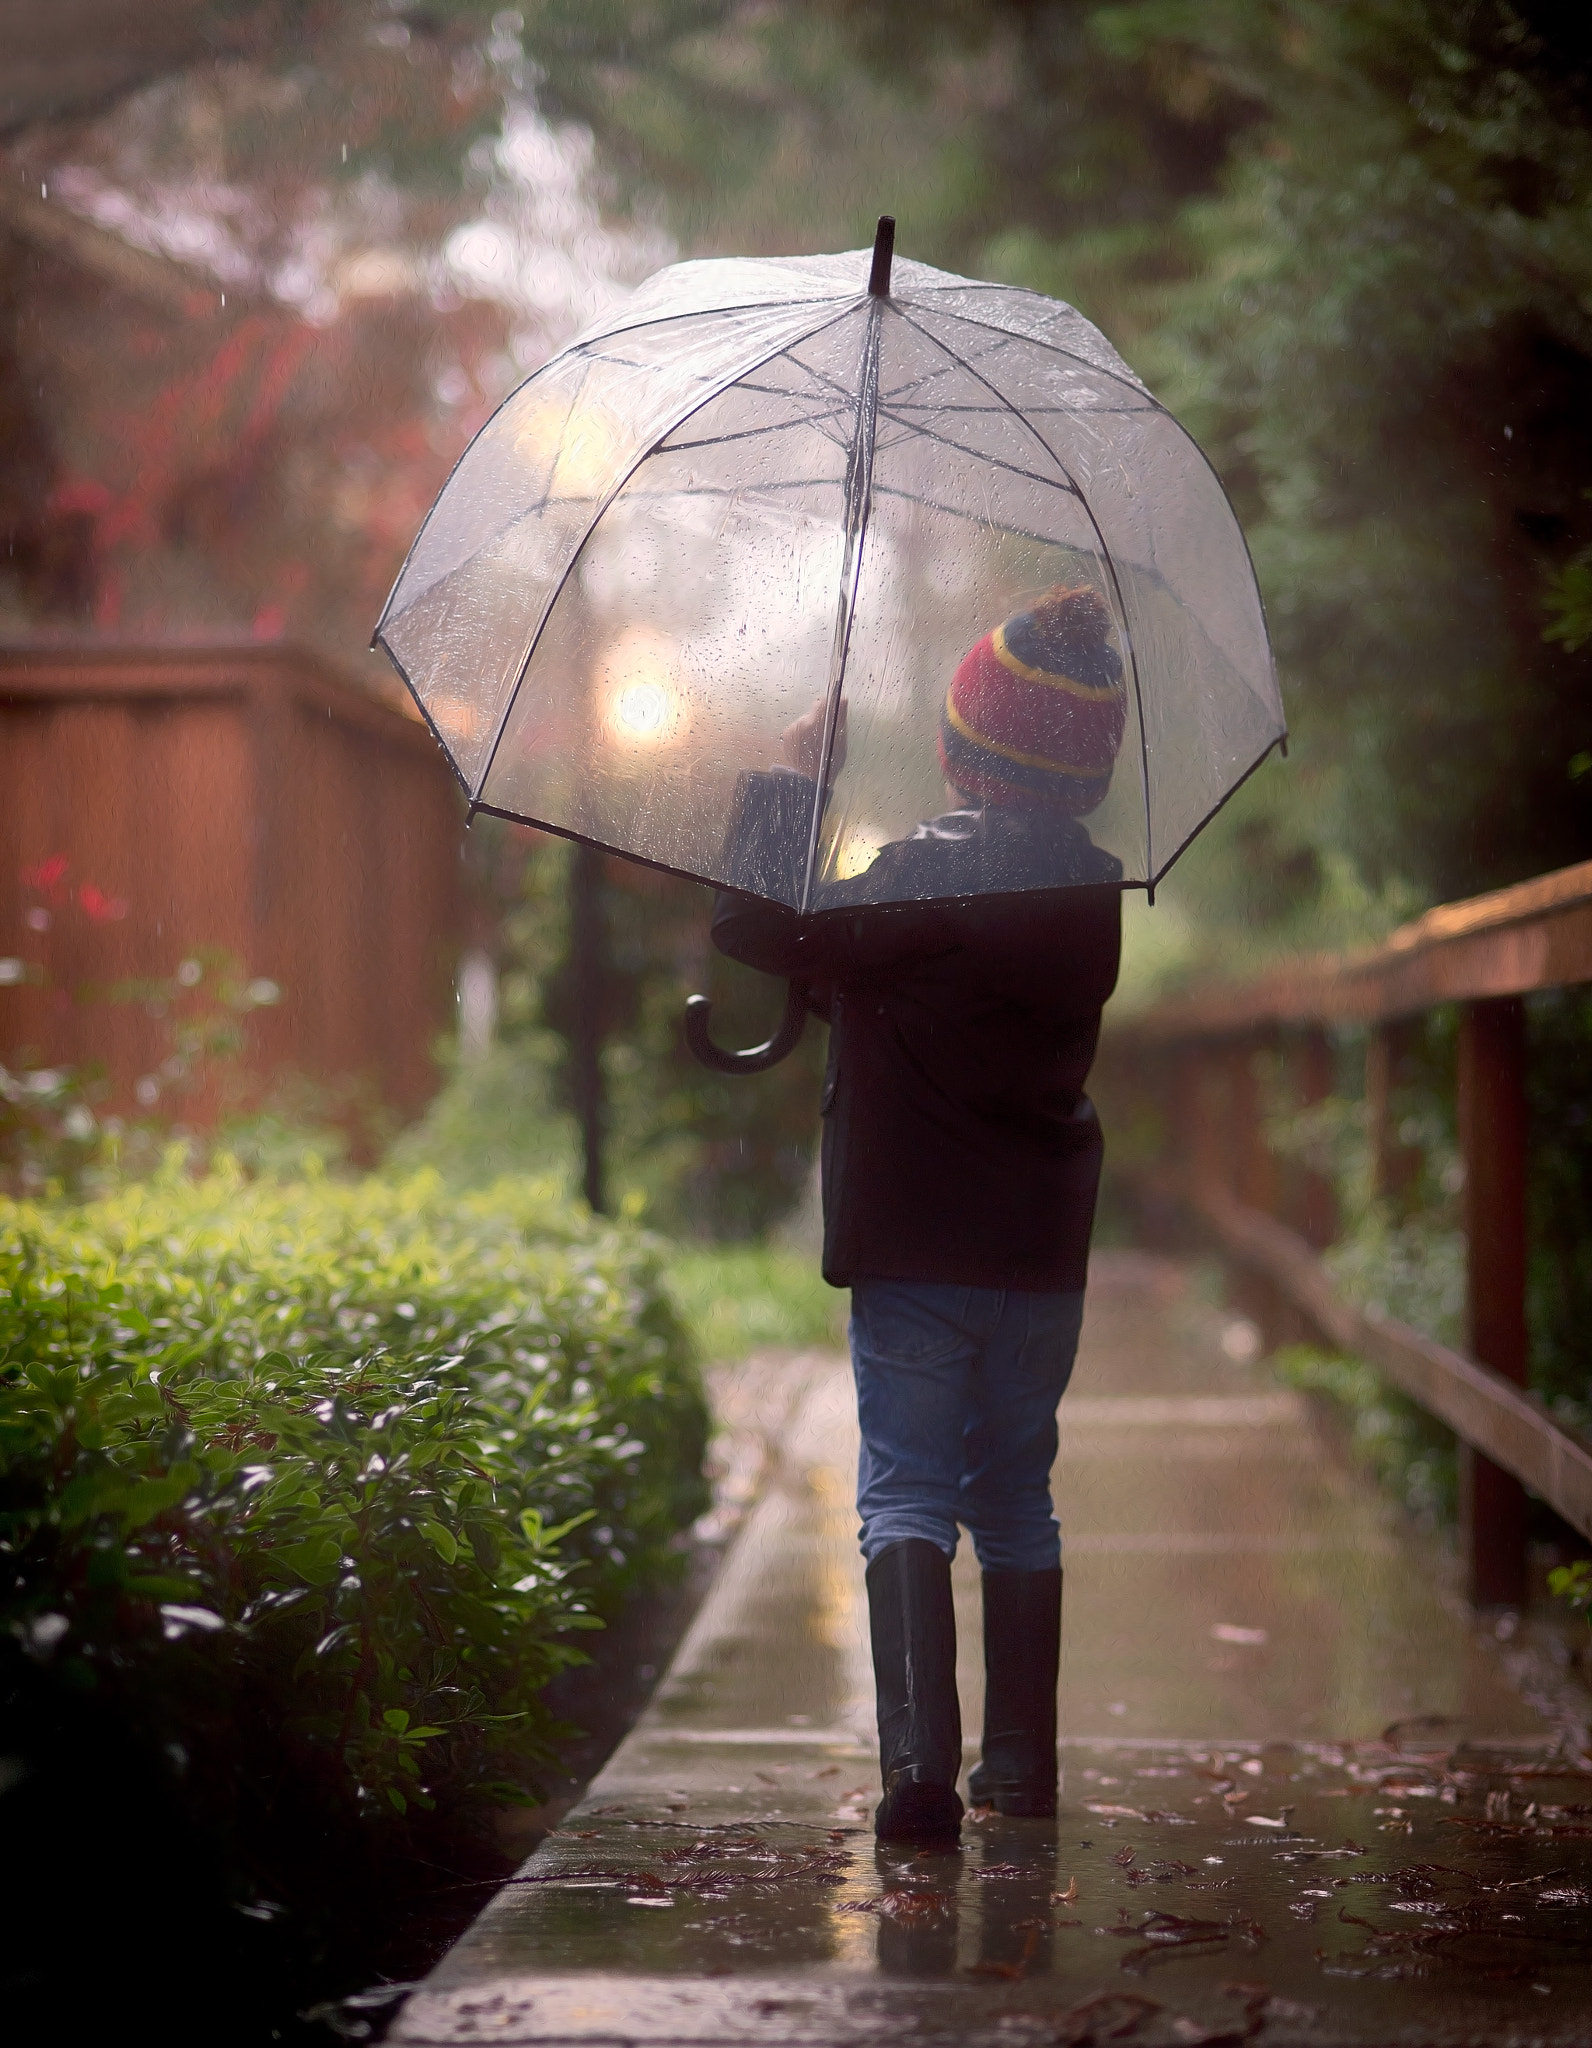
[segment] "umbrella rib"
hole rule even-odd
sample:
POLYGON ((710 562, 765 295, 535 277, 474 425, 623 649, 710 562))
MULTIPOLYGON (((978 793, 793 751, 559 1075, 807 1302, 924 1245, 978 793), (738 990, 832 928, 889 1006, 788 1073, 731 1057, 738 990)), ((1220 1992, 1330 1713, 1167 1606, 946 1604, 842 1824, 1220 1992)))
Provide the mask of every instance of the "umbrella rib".
MULTIPOLYGON (((661 487, 655 492, 644 489, 629 494, 633 502, 644 503, 651 497, 663 499, 741 497, 744 502, 780 493, 833 488, 843 479, 823 475, 801 478, 772 480, 752 486, 704 483, 688 487, 661 487)), ((1051 548, 1070 545, 1049 534, 990 517, 935 499, 924 493, 876 480, 873 485, 873 496, 918 505, 950 518, 981 526, 996 533, 1051 548)))
POLYGON ((856 426, 848 461, 845 550, 815 795, 798 914, 805 915, 810 905, 820 834, 856 604, 871 501, 874 442, 876 432, 882 299, 870 297, 858 388, 856 426))
MULTIPOLYGON (((805 374, 817 388, 812 397, 825 392, 832 393, 839 402, 833 412, 819 417, 838 417, 854 405, 856 396, 831 372, 806 362, 787 349, 782 357, 805 374)), ((802 395, 783 391, 778 387, 737 383, 737 389, 748 389, 763 395, 792 397, 802 395)), ((833 445, 850 447, 849 436, 844 439, 835 438, 833 445)))
MULTIPOLYGON (((849 409, 856 395, 845 387, 833 373, 805 362, 793 352, 794 345, 783 352, 784 358, 806 374, 816 385, 834 392, 849 409)), ((917 374, 888 391, 880 391, 880 407, 906 404, 908 395, 949 374, 946 367, 917 374)), ((778 387, 743 384, 738 387, 770 395, 796 395, 782 392, 778 387)), ((917 401, 927 410, 935 409, 932 399, 917 401)))
MULTIPOLYGON (((534 377, 570 356, 578 354, 589 359, 595 359, 594 352, 600 342, 623 334, 636 333, 690 319, 710 319, 725 313, 784 310, 793 307, 820 303, 815 297, 797 295, 784 300, 750 301, 743 304, 724 307, 696 307, 632 321, 608 329, 588 342, 577 342, 534 372, 534 377)), ((923 310, 976 327, 982 331, 998 335, 1007 341, 1024 340, 1126 386, 1135 396, 1145 399, 1149 408, 1161 412, 1167 411, 1134 380, 1093 363, 1087 358, 1039 336, 1023 334, 977 318, 965 312, 943 307, 925 306, 923 310)), ((391 648, 381 637, 391 607, 392 599, 402 582, 415 552, 430 522, 428 518, 417 532, 407 552, 382 608, 372 639, 372 646, 380 642, 390 659, 394 659, 391 648)), ((496 417, 496 412, 477 431, 455 462, 438 497, 438 502, 474 447, 475 443, 489 428, 496 417)), ((954 289, 1003 289, 1015 292, 1026 291, 1023 287, 979 284, 972 280, 959 280, 953 285, 934 286, 920 285, 918 291, 946 291, 954 289)), ((799 339, 804 341, 834 322, 822 322, 799 339)), ((793 345, 788 343, 764 360, 775 360, 786 354, 793 345)), ((906 298, 893 302, 900 312, 913 300, 906 298)), ((821 375, 804 364, 799 364, 810 375, 821 375)), ((849 306, 841 306, 840 313, 849 310, 849 306)), ((853 307, 857 300, 855 295, 850 302, 853 307)), ((911 390, 910 384, 902 389, 911 390)))
MULTIPOLYGON (((724 445, 790 431, 799 428, 817 428, 817 418, 809 417, 730 432, 689 441, 678 441, 671 439, 661 444, 658 453, 683 452, 724 445)), ((837 418, 840 410, 838 406, 830 408, 827 414, 819 417, 837 418)))
MULTIPOLYGON (((800 420, 775 423, 763 428, 753 428, 730 434, 687 442, 677 442, 665 437, 652 452, 665 453, 698 449, 790 430, 796 426, 810 425, 819 430, 822 417, 838 417, 840 407, 833 407, 828 414, 800 420)), ((512 524, 518 525, 531 516, 540 516, 552 501, 552 491, 544 490, 541 496, 524 510, 512 524)), ((772 395, 796 395, 779 392, 776 387, 751 386, 733 379, 734 389, 760 391, 772 395)), ((820 436, 838 447, 844 443, 820 432, 820 436)), ((567 498, 562 503, 575 502, 567 498)), ((678 425, 671 433, 679 432, 678 425)))
MULTIPOLYGON (((835 305, 842 298, 846 303, 839 305, 838 314, 854 309, 866 294, 861 290, 825 296, 809 294, 774 300, 752 300, 736 303, 688 307, 675 312, 646 316, 608 328, 584 341, 576 339, 560 355, 581 353, 610 338, 693 319, 709 320, 730 314, 776 311, 803 306, 835 305)), ((822 321, 801 340, 832 322, 822 321)))
MULTIPOLYGON (((543 631, 602 517, 641 466, 660 448, 664 440, 738 379, 733 371, 696 401, 664 431, 639 450, 600 501, 542 609, 499 719, 478 781, 470 799, 471 811, 478 809, 512 712, 543 631)), ((856 310, 853 302, 821 320, 800 339, 804 340, 838 323, 856 310)), ((785 351, 792 343, 787 339, 745 368, 755 370, 785 351)))
MULTIPOLYGON (((1024 417, 1029 419, 1053 417, 1066 420, 1100 417, 1114 418, 1131 416, 1144 411, 1143 407, 1092 405, 1087 408, 1061 405, 1037 405, 1025 408, 1024 417)), ((929 415, 946 414, 957 416, 988 417, 997 415, 1003 408, 995 406, 960 406, 925 403, 920 406, 896 402, 891 408, 906 413, 920 410, 929 415)))
MULTIPOLYGON (((851 396, 838 381, 813 370, 811 366, 801 362, 799 358, 789 354, 789 344, 764 361, 775 361, 787 359, 810 376, 838 391, 849 404, 851 396)), ((544 488, 542 494, 534 501, 525 507, 510 523, 510 527, 518 527, 530 519, 540 517, 547 509, 554 497, 550 488, 544 488)), ((567 351, 568 356, 578 354, 586 361, 598 361, 617 364, 623 367, 635 368, 647 366, 634 363, 622 358, 609 355, 601 356, 584 349, 567 351)), ((763 386, 749 384, 739 379, 730 380, 736 389, 750 390, 764 395, 796 397, 801 394, 783 391, 777 386, 763 386)), ((748 433, 785 431, 790 425, 801 424, 798 422, 787 422, 764 430, 748 430, 748 433)), ((821 421, 816 420, 812 423, 820 430, 820 437, 830 441, 837 447, 847 445, 837 438, 822 434, 821 429, 821 421)), ((382 615, 372 639, 372 646, 376 644, 386 617, 387 606, 384 606, 382 615)), ((404 568, 407 568, 409 559, 418 543, 420 536, 418 533, 405 559, 404 568)), ((473 446, 475 440, 493 423, 489 419, 477 432, 469 446, 473 446)), ((712 445, 710 439, 697 443, 677 444, 686 447, 692 447, 712 445)), ((388 606, 391 602, 391 595, 396 592, 398 583, 402 580, 403 572, 401 568, 398 578, 393 585, 393 593, 389 593, 388 606)), ((383 649, 389 654, 389 658, 396 660, 386 642, 382 640, 383 649)), ((838 406, 831 412, 830 417, 837 417, 839 412, 838 406)), ((463 454, 455 465, 456 470, 464 460, 463 454)), ((570 503, 577 501, 565 497, 561 502, 570 503)), ((720 385, 719 391, 730 388, 730 385, 720 385)), ((660 442, 658 450, 648 452, 661 452, 664 444, 660 442)), ((812 335, 803 335, 800 340, 811 339, 812 335)), ((551 367, 551 363, 543 366, 544 370, 551 367)), ((679 430, 677 425, 671 432, 675 432, 679 430)), ((820 479, 819 481, 832 481, 832 479, 820 479)), ((701 409, 699 404, 693 411, 701 409)), ((722 438, 729 439, 736 437, 728 436, 722 438)), ((688 413, 685 417, 689 418, 693 415, 688 413)), ((452 471, 448 480, 452 481, 452 471)), ((824 330, 818 328, 815 333, 824 330)), ((469 452, 468 446, 464 454, 469 452)), ((537 375, 542 373, 538 370, 537 375)))
POLYGON ((760 483, 707 481, 686 485, 663 484, 638 488, 628 494, 631 502, 667 501, 682 498, 714 498, 733 497, 752 498, 786 492, 843 487, 844 477, 820 474, 806 477, 773 479, 760 483))
MULTIPOLYGON (((586 341, 573 344, 570 353, 614 336, 691 319, 708 319, 727 313, 753 313, 833 302, 834 297, 847 297, 853 306, 864 294, 859 292, 830 295, 808 292, 781 299, 754 299, 726 304, 688 307, 676 312, 662 312, 618 322, 586 341)), ((918 293, 980 290, 1004 290, 1027 297, 1038 297, 1029 288, 957 277, 940 284, 921 282, 893 302, 898 310, 914 302, 918 293)), ((1035 340, 1039 344, 1095 370, 1101 367, 1055 343, 1042 340, 953 309, 930 306, 921 309, 981 327, 987 331, 1022 340, 1035 340)), ((1100 372, 1141 390, 1132 380, 1108 369, 1100 372)))
MULTIPOLYGON (((790 351, 798 344, 785 343, 763 362, 786 360, 817 384, 834 392, 842 404, 849 404, 853 396, 838 381, 815 369, 790 351)), ((598 362, 633 371, 650 371, 657 365, 600 349, 600 337, 591 344, 573 348, 566 353, 588 362, 598 362)), ((763 395, 809 400, 818 394, 758 385, 743 385, 740 379, 731 378, 730 383, 763 395)), ((701 382, 713 385, 712 396, 730 386, 704 377, 701 382)), ((798 342, 806 341, 821 328, 798 337, 798 342)), ((779 431, 776 426, 767 431, 779 431)))
POLYGON ((1148 887, 1152 898, 1155 889, 1199 834, 1287 738, 1287 732, 1283 731, 1274 736, 1213 806, 1204 813, 1167 859, 1158 871, 1146 869, 1149 876, 1148 887))
MULTIPOLYGON (((911 421, 895 420, 894 413, 885 413, 907 434, 913 434, 970 457, 987 467, 1003 470, 1024 480, 1037 482, 1049 488, 1059 489, 1074 496, 1081 495, 1077 485, 1069 476, 1065 482, 1058 482, 1056 478, 1024 469, 999 457, 934 432, 927 427, 911 421)), ((997 416, 993 408, 988 416, 997 416)), ((899 441, 891 445, 904 445, 899 441)))
POLYGON ((789 344, 783 353, 793 366, 803 372, 817 388, 832 393, 845 404, 849 405, 854 401, 856 394, 846 386, 836 373, 821 366, 807 362, 794 353, 795 348, 812 336, 802 336, 799 342, 789 344))
MULTIPOLYGON (((909 399, 911 394, 950 374, 952 366, 945 366, 931 371, 922 371, 881 394, 881 404, 896 407, 904 407, 915 402, 927 411, 940 411, 955 412, 965 410, 971 412, 996 411, 999 407, 960 407, 953 405, 942 405, 932 397, 915 401, 909 399)), ((1007 341, 1021 341, 1024 337, 1001 330, 992 330, 1003 334, 1007 341)), ((965 367, 960 357, 952 357, 953 366, 965 367)))
POLYGON ((804 401, 808 403, 819 403, 832 396, 837 410, 850 405, 852 395, 841 390, 822 389, 805 391, 794 390, 783 386, 742 382, 737 384, 736 389, 753 395, 804 401))
POLYGON ((1056 451, 1010 400, 987 378, 946 343, 902 310, 900 316, 933 345, 961 364, 965 371, 993 394, 1029 432, 1068 480, 1097 538, 1115 595, 1132 676, 1139 731, 1142 792, 1145 824, 1145 871, 1153 876, 1153 831, 1148 770, 1148 752, 1139 669, 1122 588, 1110 548, 1084 493, 1056 451))
MULTIPOLYGON (((837 405, 820 414, 688 441, 667 440, 659 446, 659 453, 692 451, 791 431, 801 427, 819 428, 823 420, 838 418, 840 409, 837 405)), ((926 425, 907 419, 898 419, 894 411, 880 402, 879 413, 903 429, 905 433, 914 434, 1030 481, 1038 482, 1052 488, 1071 488, 1057 483, 1056 478, 1024 469, 946 436, 936 434, 926 425)), ((958 409, 982 417, 999 417, 1001 407, 958 409)), ((737 389, 750 388, 738 384, 737 389)))
MULTIPOLYGON (((578 357, 583 363, 604 362, 634 369, 653 367, 649 365, 635 363, 618 356, 597 354, 595 342, 589 345, 577 344, 563 351, 540 366, 518 386, 474 433, 451 467, 447 478, 433 503, 432 510, 422 522, 408 548, 379 615, 369 644, 373 650, 378 644, 398 669, 407 686, 413 691, 413 686, 389 643, 382 635, 395 597, 407 574, 410 565, 431 523, 432 516, 445 497, 454 480, 481 439, 489 432, 507 404, 537 378, 543 376, 559 364, 578 357)), ((532 515, 540 516, 551 500, 552 493, 549 488, 544 490, 540 498, 517 515, 504 530, 519 526, 532 515)), ((784 352, 783 346, 774 356, 784 352)), ((452 765, 451 751, 448 757, 452 765)), ((792 305, 802 301, 791 301, 792 305)), ((637 329, 620 331, 641 331, 637 329)), ((801 339, 810 338, 804 334, 801 339)), ((688 317, 683 315, 670 317, 688 317)))
POLYGON ((467 800, 471 794, 468 781, 461 772, 449 746, 409 673, 407 666, 393 649, 380 636, 380 621, 372 640, 372 647, 379 643, 409 692, 429 730, 441 749, 446 762, 467 800))
MULTIPOLYGON (((1138 410, 1148 409, 1163 413, 1168 411, 1130 372, 1126 375, 1093 362, 1087 357, 1043 337, 1004 327, 952 308, 924 307, 923 311, 945 319, 955 320, 1001 337, 1004 343, 1027 342, 1051 352, 1124 386, 1145 402, 1138 410)), ((903 318, 911 319, 906 310, 907 301, 900 301, 896 305, 903 318)), ((1021 290, 1026 288, 1006 286, 998 289, 1021 290)))
POLYGON ((1052 535, 1026 528, 941 503, 923 493, 910 491, 899 485, 880 483, 875 485, 875 496, 892 498, 922 506, 946 516, 978 524, 989 531, 1052 548, 1069 546, 1052 535))

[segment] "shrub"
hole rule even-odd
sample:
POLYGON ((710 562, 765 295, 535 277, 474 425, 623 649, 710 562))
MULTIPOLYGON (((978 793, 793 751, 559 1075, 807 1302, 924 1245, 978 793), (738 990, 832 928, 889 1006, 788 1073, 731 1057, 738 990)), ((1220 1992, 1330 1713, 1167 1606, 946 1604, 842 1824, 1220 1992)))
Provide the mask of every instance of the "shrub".
MULTIPOLYGON (((172 1136, 174 1113, 205 1104, 234 1106, 250 1092, 245 1063, 253 1015, 281 999, 280 985, 264 977, 252 977, 230 953, 213 948, 196 948, 167 973, 54 987, 42 964, 16 957, 0 958, 0 988, 40 987, 77 1007, 139 1009, 154 1022, 162 1054, 133 1086, 140 1113, 131 1119, 106 1108, 115 1091, 98 1063, 78 1067, 49 1060, 36 1046, 6 1051, 12 1066, 0 1064, 0 1191, 15 1195, 84 1198, 118 1175, 153 1171, 172 1136)), ((46 897, 31 912, 48 923, 81 904, 89 926, 124 915, 126 908, 89 884, 67 891, 65 855, 23 872, 24 883, 46 897)))
POLYGON ((528 1795, 558 1732, 538 1697, 549 1676, 579 1657, 580 1636, 669 1569, 671 1539, 704 1505, 700 1468, 707 1420, 689 1349, 645 1240, 597 1228, 523 1180, 445 1202, 436 1176, 246 1185, 236 1172, 138 1187, 72 1210, 0 1203, 0 1562, 14 1686, 46 1671, 52 1687, 114 1699, 121 1715, 173 1747, 201 1807, 247 1834, 286 1776, 312 1788, 322 1810, 393 1824, 440 1801, 452 1814, 528 1795))
POLYGON ((703 1356, 714 1361, 739 1359, 765 1346, 843 1350, 850 1295, 823 1282, 817 1253, 763 1244, 710 1247, 676 1247, 667 1265, 667 1284, 698 1341, 703 1356))
POLYGON ((1270 1362, 1284 1383, 1326 1399, 1337 1408, 1349 1433, 1351 1451, 1417 1520, 1430 1527, 1451 1525, 1457 1513, 1458 1470, 1455 1438, 1449 1430, 1381 1377, 1366 1361, 1301 1344, 1282 1347, 1270 1362))

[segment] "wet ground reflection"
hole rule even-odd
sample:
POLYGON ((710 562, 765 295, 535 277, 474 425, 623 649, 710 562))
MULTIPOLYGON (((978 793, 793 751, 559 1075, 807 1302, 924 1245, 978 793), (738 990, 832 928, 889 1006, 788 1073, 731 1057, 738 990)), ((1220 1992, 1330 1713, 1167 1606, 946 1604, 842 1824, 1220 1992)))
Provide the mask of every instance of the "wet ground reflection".
MULTIPOLYGON (((877 1790, 862 1588, 849 1495, 855 1429, 844 1363, 816 1372, 783 1438, 784 1455, 652 1705, 579 1808, 490 1907, 400 2016, 393 2038, 418 2043, 844 2044, 969 2042, 1014 2048, 1130 2041, 1137 2047, 1390 2048, 1592 2048, 1592 1759, 1566 1719, 1557 1730, 1511 1686, 1504 1655, 1442 1600, 1440 1562, 1323 1444, 1307 1406, 1220 1350, 1221 1321, 1171 1263, 1124 1253, 1097 1260, 1080 1374, 1064 1405, 1057 1499, 1069 1542, 1063 1680, 1064 1809, 1056 1823, 969 1819, 958 1855, 881 1852, 868 1826, 877 1790)), ((975 1569, 958 1561, 964 1726, 977 1730, 981 1709, 975 1569)))
MULTIPOLYGON (((706 1784, 691 1796, 692 1819, 614 1811, 556 1838, 486 1916, 465 1969, 445 1969, 435 1989, 534 1972, 542 2001, 563 1973, 623 1973, 638 2001, 681 1972, 718 1987, 716 2005, 779 1981, 837 1986, 854 2000, 871 1983, 921 1995, 895 2017, 931 2031, 953 2007, 996 2021, 1042 2016, 1052 2026, 1086 2005, 1124 2038, 1180 2020, 1179 2040, 1255 2035, 1371 2041, 1445 2037, 1578 2040, 1592 2036, 1592 1764, 1538 1751, 1412 1751, 1384 1742, 1347 1749, 1271 1746, 1264 1755, 1195 1748, 1095 1752, 1088 1766, 1073 1762, 1067 1803, 1059 1822, 971 1821, 960 1854, 887 1851, 827 1805, 820 1757, 791 1768, 788 1790, 733 1818, 706 1784), (1127 1798, 1077 1803, 1074 1788, 1105 1764, 1127 1798)), ((429 2023, 415 2001, 406 2038, 466 2039, 433 1998, 429 2023)))

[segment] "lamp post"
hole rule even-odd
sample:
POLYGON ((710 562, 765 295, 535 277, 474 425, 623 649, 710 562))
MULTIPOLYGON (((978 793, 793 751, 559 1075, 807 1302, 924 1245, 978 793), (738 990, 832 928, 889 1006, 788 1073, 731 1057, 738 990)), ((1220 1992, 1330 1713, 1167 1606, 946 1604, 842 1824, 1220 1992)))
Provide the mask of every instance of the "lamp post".
POLYGON ((570 882, 570 979, 569 1046, 571 1095, 582 1142, 584 1195, 593 1212, 606 1213, 603 1164, 605 1109, 601 1056, 608 963, 607 930, 602 898, 602 855, 589 844, 577 843, 573 851, 570 882))

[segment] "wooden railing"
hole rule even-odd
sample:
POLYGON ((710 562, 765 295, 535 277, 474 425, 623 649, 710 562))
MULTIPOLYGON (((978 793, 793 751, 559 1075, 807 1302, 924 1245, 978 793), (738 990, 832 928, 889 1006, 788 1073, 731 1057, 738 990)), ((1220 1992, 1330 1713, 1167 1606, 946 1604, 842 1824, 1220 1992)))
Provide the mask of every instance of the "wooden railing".
POLYGON ((1191 1208, 1250 1282, 1339 1347, 1362 1356, 1457 1433, 1461 1446, 1461 1531, 1470 1597, 1477 1606, 1522 1605, 1526 1592, 1526 1486, 1582 1534, 1592 1538, 1592 1449, 1528 1391, 1526 994, 1592 980, 1592 861, 1477 899, 1440 906, 1365 953, 1294 960, 1253 979, 1211 985, 1108 1028, 1100 1068, 1102 1091, 1119 1109, 1149 1094, 1158 1105, 1161 1157, 1137 1173, 1142 1188, 1191 1208), (1273 1061, 1300 1107, 1332 1092, 1336 1059, 1329 1033, 1348 1025, 1365 1027, 1365 1093, 1375 1190, 1396 1198, 1416 1163, 1401 1141, 1393 1108, 1396 1077, 1423 1012, 1458 1004, 1457 1081, 1467 1280, 1466 1352, 1345 1301, 1318 1255, 1337 1232, 1331 1182, 1275 1156, 1265 1139, 1261 1058, 1273 1061))

